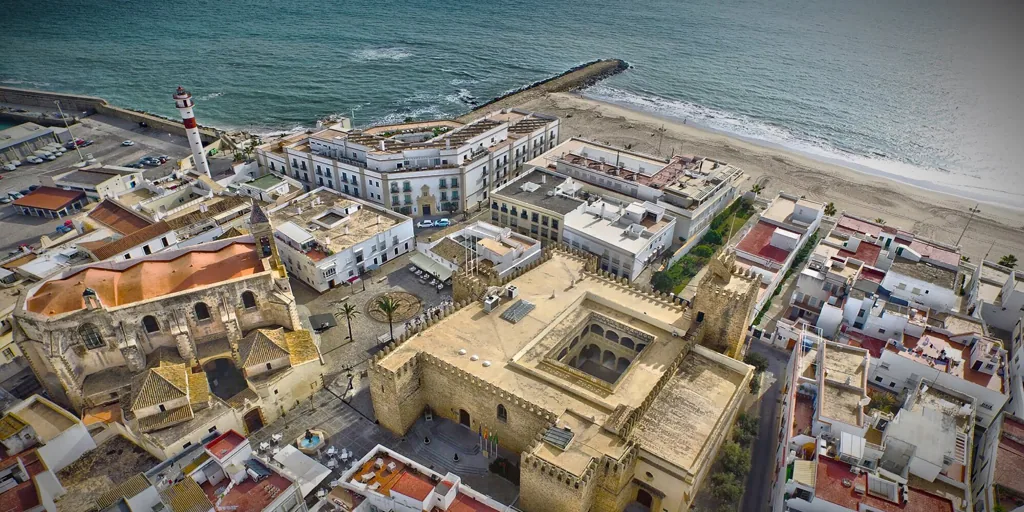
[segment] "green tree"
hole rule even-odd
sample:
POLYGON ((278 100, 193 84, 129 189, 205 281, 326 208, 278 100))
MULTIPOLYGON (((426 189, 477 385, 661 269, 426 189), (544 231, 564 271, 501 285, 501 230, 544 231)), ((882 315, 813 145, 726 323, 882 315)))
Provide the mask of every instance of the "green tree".
POLYGON ((340 315, 346 319, 348 328, 348 339, 355 341, 354 340, 352 332, 352 320, 361 313, 360 312, 357 307, 350 303, 345 303, 340 310, 340 315))
POLYGON ((868 410, 876 409, 885 412, 893 412, 893 410, 897 405, 897 398, 894 394, 886 392, 877 392, 872 394, 871 399, 868 405, 868 410))
POLYGON ((879 217, 874 220, 875 223, 880 224, 885 224, 886 222, 885 220, 879 217))
POLYGON ((722 244, 722 235, 716 231, 710 230, 702 237, 702 242, 713 246, 717 246, 722 244))
POLYGON ((761 373, 755 373, 752 377, 750 381, 749 386, 750 393, 755 395, 759 393, 761 386, 761 373))
POLYGON ((666 270, 661 272, 655 272, 652 277, 652 286, 660 292, 667 293, 672 291, 678 282, 672 278, 666 270))
POLYGON ((712 256, 714 252, 714 248, 708 245, 700 244, 691 250, 690 254, 696 257, 703 258, 708 258, 712 256))
POLYGON ((712 487, 711 492, 714 497, 726 503, 737 503, 743 494, 743 487, 741 483, 733 473, 729 472, 721 472, 712 474, 712 487))
POLYGON ((764 189, 763 185, 759 184, 754 184, 751 189, 752 192, 756 195, 756 194, 760 194, 764 189))
POLYGON ((1017 263, 1017 259, 1016 256, 1012 254, 1009 254, 1002 257, 999 261, 999 265, 1009 268, 1014 269, 1017 263))
POLYGON ((391 342, 394 340, 393 329, 393 320, 394 314, 401 308, 401 301, 386 295, 379 298, 375 303, 376 309, 384 314, 388 319, 391 342))
POLYGON ((756 372, 760 373, 764 371, 768 368, 769 363, 767 358, 761 354, 750 352, 745 356, 743 361, 747 364, 754 366, 756 372))
POLYGON ((751 461, 749 452, 736 443, 731 441, 726 441, 723 445, 720 452, 720 458, 723 468, 737 476, 739 478, 743 478, 749 472, 751 461))
POLYGON ((826 206, 824 210, 825 215, 830 217, 834 216, 837 212, 837 210, 834 203, 833 202, 829 202, 826 206))

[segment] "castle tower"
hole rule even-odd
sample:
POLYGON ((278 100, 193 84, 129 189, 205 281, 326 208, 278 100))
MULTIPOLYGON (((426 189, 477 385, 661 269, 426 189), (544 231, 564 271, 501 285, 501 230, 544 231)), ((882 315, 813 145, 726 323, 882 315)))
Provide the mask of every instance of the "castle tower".
POLYGON ((209 176, 211 175, 204 151, 202 142, 194 115, 193 108, 194 105, 191 94, 182 87, 180 85, 173 97, 183 120, 189 144, 193 154, 195 167, 198 172, 209 176))
POLYGON ((262 208, 254 198, 253 200, 250 215, 248 221, 250 231, 257 245, 257 250, 259 254, 260 258, 269 258, 272 269, 283 271, 283 267, 280 262, 278 250, 274 241, 273 227, 268 217, 262 208))

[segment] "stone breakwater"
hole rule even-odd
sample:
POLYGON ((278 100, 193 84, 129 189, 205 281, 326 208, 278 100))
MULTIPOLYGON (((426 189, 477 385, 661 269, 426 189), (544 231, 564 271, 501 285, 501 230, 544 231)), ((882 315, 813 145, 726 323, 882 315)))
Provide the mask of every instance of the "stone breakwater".
POLYGON ((617 59, 603 59, 593 61, 573 67, 560 74, 533 83, 522 87, 493 99, 455 120, 462 122, 468 122, 488 113, 507 108, 512 108, 549 93, 577 91, 591 86, 604 79, 624 71, 630 67, 627 62, 617 59))

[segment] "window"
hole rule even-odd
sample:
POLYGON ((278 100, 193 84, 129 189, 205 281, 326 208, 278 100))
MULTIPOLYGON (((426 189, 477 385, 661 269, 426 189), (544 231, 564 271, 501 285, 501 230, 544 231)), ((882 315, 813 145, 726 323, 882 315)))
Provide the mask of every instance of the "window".
POLYGON ((216 431, 217 430, 216 426, 213 426, 208 429, 209 434, 210 433, 212 433, 216 431))
POLYGON ((502 404, 498 404, 497 409, 497 419, 501 422, 506 423, 508 419, 508 414, 506 408, 502 404))
POLYGON ((993 405, 989 403, 985 402, 979 405, 981 406, 981 407, 987 410, 993 410, 993 405))
POLYGON ((459 186, 458 182, 458 178, 451 178, 451 186, 452 188, 456 188, 459 186))
POLYGON ((126 260, 132 259, 131 258, 130 254, 125 254, 124 257, 125 261, 126 260))
POLYGON ((257 305, 254 293, 250 291, 244 291, 241 296, 243 306, 245 309, 249 309, 256 308, 257 305))
POLYGON ((208 306, 204 303, 200 302, 195 304, 194 308, 194 312, 196 317, 198 321, 203 321, 211 319, 210 312, 208 306))
POLYGON ((894 388, 895 386, 895 382, 891 382, 889 385, 890 388, 894 388))
POLYGON ((916 295, 919 294, 921 294, 921 289, 916 287, 912 288, 912 293, 916 295))
POLYGON ((266 362, 266 368, 267 370, 271 370, 272 368, 272 364, 268 362, 267 364, 266 362))
POLYGON ((158 407, 160 412, 165 412, 166 410, 166 408, 164 404, 159 404, 158 407))
POLYGON ((15 357, 13 350, 11 348, 7 348, 3 350, 3 356, 8 360, 13 360, 15 357))
POLYGON ((554 229, 558 229, 558 220, 553 218, 551 220, 551 227, 554 229))
POLYGON ((142 323, 144 328, 147 333, 155 333, 160 331, 158 323, 155 317, 151 315, 147 315, 142 319, 142 323))
POLYGON ((879 328, 878 331, 881 334, 885 334, 886 330, 883 328, 879 328))
POLYGON ((535 223, 539 222, 539 214, 535 212, 531 214, 531 220, 534 224, 535 223))
POLYGON ((79 329, 79 333, 87 349, 93 349, 103 347, 105 344, 100 335, 99 331, 96 326, 90 323, 82 325, 79 329))
POLYGON ((162 243, 164 247, 167 247, 169 245, 168 240, 166 237, 162 237, 161 240, 162 243))
POLYGON ((142 247, 145 255, 150 255, 152 252, 149 246, 150 245, 146 245, 142 247))
POLYGON ((324 278, 328 278, 332 277, 336 275, 336 267, 332 267, 324 271, 324 278))
POLYGON ((882 377, 878 376, 877 376, 874 378, 875 382, 879 382, 879 383, 883 382, 883 381, 882 377))
POLYGON ((182 447, 183 449, 187 449, 189 447, 194 443, 191 442, 186 442, 182 447))

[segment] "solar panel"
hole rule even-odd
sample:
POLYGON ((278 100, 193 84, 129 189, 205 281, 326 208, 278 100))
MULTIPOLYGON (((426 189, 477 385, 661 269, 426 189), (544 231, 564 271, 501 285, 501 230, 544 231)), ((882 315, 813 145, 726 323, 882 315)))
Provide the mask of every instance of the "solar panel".
POLYGON ((561 449, 565 449, 574 436, 574 433, 565 429, 556 427, 549 427, 545 432, 543 436, 544 441, 549 443, 561 449))
POLYGON ((531 311, 535 308, 535 305, 526 300, 520 299, 513 304, 502 314, 502 318, 512 323, 516 323, 526 316, 531 311))

